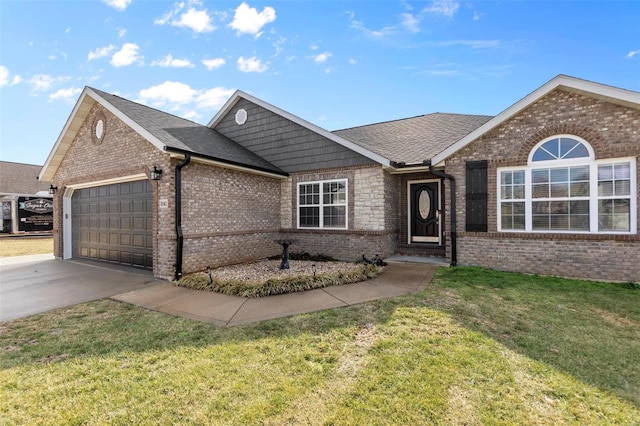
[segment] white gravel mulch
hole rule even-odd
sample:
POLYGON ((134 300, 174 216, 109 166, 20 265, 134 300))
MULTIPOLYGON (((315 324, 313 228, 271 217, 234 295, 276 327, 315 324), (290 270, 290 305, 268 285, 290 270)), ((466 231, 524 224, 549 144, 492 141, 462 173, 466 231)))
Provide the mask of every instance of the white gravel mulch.
POLYGON ((281 260, 264 260, 255 262, 243 264, 222 267, 211 270, 211 275, 215 278, 226 280, 245 280, 250 282, 261 281, 265 281, 272 278, 277 278, 293 274, 313 275, 312 265, 316 264, 316 274, 328 272, 346 272, 354 269, 359 265, 349 262, 322 262, 291 260, 289 261, 290 269, 284 270, 280 269, 281 260))

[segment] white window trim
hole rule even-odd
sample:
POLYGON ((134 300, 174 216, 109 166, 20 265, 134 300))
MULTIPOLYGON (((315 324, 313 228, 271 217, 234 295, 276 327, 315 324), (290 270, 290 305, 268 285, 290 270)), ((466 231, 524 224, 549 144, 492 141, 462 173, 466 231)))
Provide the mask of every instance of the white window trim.
MULTIPOLYGON (((335 179, 321 180, 298 182, 296 190, 296 208, 297 228, 300 229, 310 230, 319 229, 332 230, 330 229, 339 230, 347 230, 349 225, 348 220, 349 216, 348 212, 349 208, 348 189, 348 179, 344 178, 342 179, 335 179), (323 207, 325 206, 323 202, 323 184, 328 183, 333 183, 336 182, 340 182, 344 183, 345 189, 345 201, 344 205, 345 209, 345 227, 324 227, 324 211, 323 207), (319 227, 301 226, 300 221, 300 187, 303 185, 311 185, 313 184, 319 184, 320 197, 318 206, 319 208, 319 227)), ((333 204, 333 206, 342 206, 342 204, 333 204)), ((304 206, 317 206, 315 205, 301 205, 304 206)))
MULTIPOLYGON (((590 160, 585 157, 580 159, 562 160, 534 162, 526 166, 508 167, 497 168, 497 198, 497 228, 498 232, 541 234, 586 234, 609 235, 637 235, 638 192, 636 157, 611 158, 599 160, 590 160), (532 171, 536 169, 545 168, 578 166, 577 165, 589 166, 590 174, 590 191, 589 198, 590 220, 590 231, 562 230, 532 230, 532 205, 533 201, 532 194, 532 171), (598 231, 598 200, 602 197, 598 197, 598 166, 605 164, 617 164, 620 163, 630 163, 630 231, 598 231), (502 230, 501 211, 502 202, 501 195, 501 171, 516 171, 525 170, 525 230, 509 229, 502 230)), ((578 139, 577 137, 568 134, 567 137, 578 139)), ((555 136, 540 143, 542 143, 560 136, 555 136)), ((604 197, 608 198, 627 198, 625 197, 604 197)), ((589 144, 585 142, 586 147, 590 148, 589 144)), ((534 152, 539 143, 532 151, 534 152)))
POLYGON ((528 157, 528 165, 534 165, 541 168, 546 166, 551 167, 554 165, 563 164, 561 165, 583 164, 588 161, 588 162, 595 161, 595 153, 591 145, 584 139, 574 135, 568 134, 559 134, 544 139, 535 145, 531 150, 528 157), (533 161, 533 156, 539 147, 552 139, 567 138, 576 140, 582 143, 589 152, 589 156, 572 159, 559 159, 543 161, 533 161))

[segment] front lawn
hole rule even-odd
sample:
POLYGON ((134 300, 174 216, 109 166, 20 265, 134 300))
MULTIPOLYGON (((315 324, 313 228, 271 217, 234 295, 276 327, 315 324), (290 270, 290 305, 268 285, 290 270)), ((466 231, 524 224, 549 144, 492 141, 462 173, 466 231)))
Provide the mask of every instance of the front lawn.
POLYGON ((108 300, 94 302, 0 324, 0 424, 368 424, 636 424, 640 418, 640 290, 633 285, 610 284, 536 277, 462 267, 439 270, 432 284, 423 293, 227 329, 173 317, 108 300))
POLYGON ((20 256, 25 255, 40 254, 53 253, 53 241, 52 237, 39 237, 22 236, 18 237, 0 237, 0 257, 20 256))

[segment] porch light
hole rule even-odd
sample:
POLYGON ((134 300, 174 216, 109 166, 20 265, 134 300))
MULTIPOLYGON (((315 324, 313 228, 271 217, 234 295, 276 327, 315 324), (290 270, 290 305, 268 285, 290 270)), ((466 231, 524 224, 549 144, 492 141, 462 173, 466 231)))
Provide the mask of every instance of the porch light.
POLYGON ((57 186, 54 186, 52 183, 48 191, 50 195, 54 195, 56 194, 58 190, 57 186))
POLYGON ((316 269, 316 264, 312 264, 311 266, 313 274, 314 280, 316 276, 317 267, 316 269))
POLYGON ((160 170, 156 165, 154 165, 152 171, 151 169, 150 176, 151 180, 156 180, 154 181, 160 180, 161 176, 163 172, 161 168, 160 170))

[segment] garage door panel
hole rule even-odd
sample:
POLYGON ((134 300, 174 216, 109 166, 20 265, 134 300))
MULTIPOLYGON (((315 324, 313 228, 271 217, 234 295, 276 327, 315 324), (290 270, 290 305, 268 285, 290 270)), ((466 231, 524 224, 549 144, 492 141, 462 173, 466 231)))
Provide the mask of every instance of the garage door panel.
POLYGON ((152 185, 147 181, 138 181, 77 190, 72 197, 72 224, 73 256, 150 269, 153 263, 153 218, 152 185))

